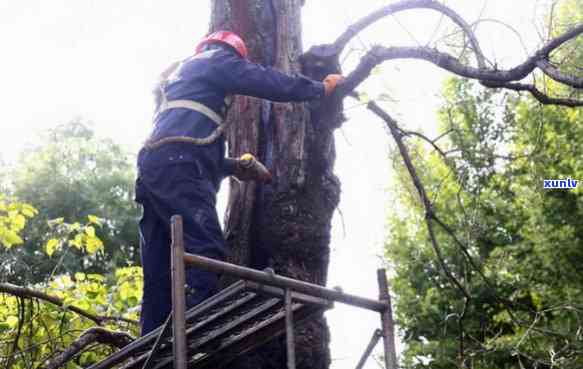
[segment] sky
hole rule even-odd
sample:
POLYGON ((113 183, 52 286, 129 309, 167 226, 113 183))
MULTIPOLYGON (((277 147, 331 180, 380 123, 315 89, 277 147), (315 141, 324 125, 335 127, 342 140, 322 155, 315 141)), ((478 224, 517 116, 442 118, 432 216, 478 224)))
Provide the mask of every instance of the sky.
MULTIPOLYGON (((9 162, 43 130, 78 117, 92 122, 99 135, 112 138, 136 153, 149 131, 153 108, 151 91, 159 73, 174 61, 190 55, 197 40, 207 32, 209 20, 209 2, 205 0, 127 1, 99 0, 26 0, 0 2, 0 43, 4 51, 0 61, 0 97, 3 119, 0 125, 0 157, 9 162)), ((336 134, 337 156, 335 171, 342 183, 342 198, 333 220, 329 286, 341 285, 344 291, 373 298, 378 297, 375 268, 383 266, 382 247, 387 234, 385 223, 388 213, 398 210, 390 194, 394 182, 389 154, 393 148, 381 122, 355 101, 347 100, 345 104, 348 120, 336 134)), ((513 26, 523 37, 524 46, 511 31, 497 23, 481 23, 476 32, 487 57, 506 68, 517 64, 540 43, 540 17, 548 7, 547 0, 450 0, 445 2, 471 23, 480 17, 501 20, 513 26)), ((440 88, 448 74, 424 62, 408 60, 387 63, 359 89, 373 98, 385 92, 393 101, 385 106, 402 125, 434 135, 437 131, 436 112, 440 103, 440 88)), ((417 9, 390 17, 367 30, 352 42, 349 49, 355 49, 343 61, 344 72, 349 72, 357 60, 359 51, 376 44, 409 46, 424 45, 452 27, 451 23, 441 22, 435 12, 417 9)), ((375 0, 307 0, 302 12, 304 48, 333 41, 353 21, 390 2, 375 0)), ((332 369, 353 368, 379 322, 375 313, 338 305, 327 316, 331 330, 332 369)), ((219 210, 222 215, 227 187, 223 185, 219 210)), ((379 367, 373 359, 364 367, 368 369, 379 367)))

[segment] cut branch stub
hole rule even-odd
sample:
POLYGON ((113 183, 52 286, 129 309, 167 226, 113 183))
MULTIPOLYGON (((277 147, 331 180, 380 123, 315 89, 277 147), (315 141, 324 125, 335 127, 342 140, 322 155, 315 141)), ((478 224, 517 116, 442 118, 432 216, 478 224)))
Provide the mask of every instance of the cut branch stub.
MULTIPOLYGON (((317 45, 313 46, 305 53, 300 58, 302 73, 312 79, 322 81, 328 74, 341 74, 341 70, 339 62, 339 54, 341 50, 334 45, 317 45)), ((343 109, 342 100, 344 95, 337 93, 332 96, 321 101, 315 100, 310 103, 311 117, 312 122, 317 130, 322 129, 332 130, 339 127, 345 119, 342 113, 343 109), (321 116, 329 117, 322 122, 321 116), (325 121, 325 124, 320 123, 325 121)))
POLYGON ((317 45, 313 46, 305 53, 300 57, 300 61, 302 68, 302 72, 309 77, 316 80, 322 80, 329 74, 340 73, 339 56, 341 50, 334 45, 326 44, 324 45, 317 45))

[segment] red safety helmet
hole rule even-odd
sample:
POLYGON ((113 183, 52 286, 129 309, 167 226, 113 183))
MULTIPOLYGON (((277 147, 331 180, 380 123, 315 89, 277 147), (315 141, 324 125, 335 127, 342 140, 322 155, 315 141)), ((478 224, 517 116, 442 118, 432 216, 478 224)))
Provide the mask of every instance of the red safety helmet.
POLYGON ((212 33, 204 38, 197 44, 196 49, 196 53, 200 53, 205 46, 211 43, 223 43, 228 45, 234 48, 239 54, 241 56, 246 59, 248 58, 248 52, 245 44, 243 40, 236 34, 232 32, 228 31, 219 31, 212 33))

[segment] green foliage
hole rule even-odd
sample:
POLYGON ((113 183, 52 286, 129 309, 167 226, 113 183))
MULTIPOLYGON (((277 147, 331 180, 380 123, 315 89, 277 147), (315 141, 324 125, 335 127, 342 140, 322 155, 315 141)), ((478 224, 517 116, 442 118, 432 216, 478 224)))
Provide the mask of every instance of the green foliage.
MULTIPOLYGON (((104 274, 76 272, 51 276, 46 283, 31 284, 26 288, 63 300, 63 307, 38 299, 23 299, 7 293, 0 293, 0 366, 18 369, 43 366, 46 361, 70 346, 82 331, 94 326, 95 322, 77 313, 72 312, 67 308, 74 306, 96 316, 122 318, 107 320, 102 323, 103 327, 136 335, 138 326, 127 321, 138 321, 139 305, 141 299, 143 279, 141 267, 126 267, 116 269, 114 273, 104 274)), ((52 222, 53 231, 44 251, 50 255, 62 247, 78 249, 84 258, 103 250, 103 243, 96 235, 95 227, 101 226, 106 221, 90 215, 86 224, 75 223, 69 224, 58 218, 52 222)), ((14 236, 22 240, 26 218, 33 218, 38 212, 28 204, 11 202, 2 197, 0 208, 3 214, 0 229, 2 235, 14 232, 14 236)), ((67 364, 66 368, 77 368, 86 367, 97 362, 111 352, 110 348, 99 346, 85 351, 74 360, 67 364)), ((16 243, 3 241, 1 245, 5 248, 16 247, 16 243)))
MULTIPOLYGON (((438 142, 444 151, 451 150, 446 161, 421 141, 408 140, 414 162, 438 217, 451 227, 471 258, 471 263, 451 235, 435 224, 437 239, 447 265, 455 277, 472 295, 466 305, 462 294, 452 285, 439 266, 428 236, 424 210, 399 156, 394 158, 400 182, 393 193, 404 209, 390 216, 386 253, 395 270, 391 285, 396 297, 396 316, 406 344, 402 363, 407 368, 563 368, 573 369, 583 367, 581 332, 583 328, 583 195, 581 184, 574 190, 543 190, 543 179, 583 179, 583 165, 580 159, 583 145, 583 110, 538 105, 533 99, 481 88, 478 84, 459 79, 450 79, 444 89, 446 98, 439 116, 442 131, 449 134, 438 142)), ((583 1, 566 1, 558 12, 564 21, 554 23, 564 31, 568 24, 583 20, 583 1)), ((565 60, 560 69, 568 70, 583 60, 581 42, 577 40, 558 51, 552 57, 565 60)), ((547 92, 557 95, 571 93, 568 88, 547 81, 547 92)))
POLYGON ((24 242, 19 234, 24 228, 28 218, 32 218, 38 213, 35 208, 28 204, 13 202, 9 202, 4 195, 0 194, 0 245, 1 245, 8 249, 16 245, 20 245, 24 242))
MULTIPOLYGON (((498 127, 476 111, 484 107, 469 95, 464 81, 455 81, 450 99, 458 103, 443 109, 454 109, 442 116, 445 130, 455 128, 450 135, 450 146, 462 148, 458 155, 445 162, 436 153, 428 153, 421 143, 414 143, 414 161, 439 218, 452 227, 478 267, 474 268, 450 235, 438 227, 436 236, 449 269, 471 294, 472 298, 466 307, 462 294, 453 287, 438 265, 428 237, 422 208, 403 168, 396 159, 402 185, 397 187, 396 195, 407 210, 391 216, 387 255, 396 267, 392 287, 397 296, 397 318, 408 343, 404 363, 411 368, 424 368, 421 358, 430 359, 432 368, 460 366, 460 341, 463 334, 465 364, 475 368, 513 368, 519 365, 545 367, 552 364, 562 368, 579 368, 583 363, 573 352, 583 349, 580 338, 583 298, 583 272, 580 267, 583 262, 583 214, 581 190, 543 190, 543 178, 583 178, 583 167, 578 159, 577 148, 583 144, 583 117, 580 112, 553 107, 543 108, 528 100, 510 103, 515 114, 504 118, 502 135, 491 135, 498 127), (459 104, 461 96, 474 108, 459 104)), ((502 96, 490 96, 494 101, 502 96)))
MULTIPOLYGON (((133 201, 133 164, 125 152, 111 141, 96 138, 90 128, 81 122, 72 122, 56 128, 44 136, 41 144, 29 149, 11 170, 4 169, 2 187, 4 195, 0 195, 0 254, 4 262, 0 268, 0 282, 15 282, 27 289, 63 300, 63 307, 37 298, 22 298, 6 293, 0 293, 0 366, 14 368, 43 367, 49 359, 71 345, 83 331, 96 325, 95 321, 68 309, 73 306, 95 316, 116 318, 104 320, 100 326, 137 335, 138 325, 128 321, 137 321, 142 291, 142 268, 129 266, 137 260, 136 244, 138 239, 136 222, 138 210, 133 201)), ((93 346, 67 364, 67 368, 87 367, 111 352, 111 347, 93 346)))
POLYGON ((69 271, 82 271, 90 273, 102 273, 118 266, 132 265, 139 262, 137 224, 139 210, 133 201, 133 183, 135 176, 133 158, 118 145, 109 140, 96 137, 89 125, 80 121, 73 121, 48 131, 41 138, 41 142, 25 151, 13 168, 5 173, 8 180, 7 186, 11 194, 24 202, 32 204, 39 210, 39 216, 32 220, 32 226, 21 248, 5 251, 3 255, 4 267, 10 271, 7 275, 13 283, 41 282, 58 267, 58 272, 69 271), (90 223, 76 233, 77 239, 68 240, 76 249, 63 248, 48 236, 56 225, 51 220, 62 217, 61 233, 65 223, 74 228, 76 220, 86 220, 90 223), (95 251, 91 257, 82 257, 82 247, 95 251), (43 248, 54 257, 47 258, 45 252, 40 252, 43 248), (95 236, 102 240, 103 244, 97 243, 95 236), (67 251, 61 254, 58 250, 67 251))
MULTIPOLYGON (((11 368, 22 368, 37 367, 45 361, 69 346, 84 330, 95 326, 95 322, 65 309, 69 306, 74 306, 96 315, 103 316, 120 317, 125 319, 138 320, 142 281, 141 268, 129 267, 117 269, 114 280, 110 280, 99 274, 91 274, 77 273, 73 276, 63 275, 54 278, 47 284, 41 284, 30 286, 35 290, 63 299, 65 303, 64 308, 46 302, 22 299, 6 294, 0 294, 0 358, 0 365, 5 364, 11 357, 12 363, 11 368)), ((91 366, 112 352, 110 347, 93 347, 68 364, 67 368, 77 368, 91 366)), ((138 334, 137 325, 112 320, 106 322, 101 326, 117 331, 126 331, 134 336, 138 334)))
POLYGON ((85 252, 90 255, 92 255, 98 252, 103 252, 104 248, 103 242, 96 236, 96 230, 95 226, 102 227, 103 220, 95 216, 89 215, 87 224, 83 225, 77 222, 71 224, 65 223, 63 218, 58 218, 49 222, 49 225, 60 238, 51 238, 46 242, 45 251, 48 256, 52 256, 56 251, 61 249, 64 244, 85 252))

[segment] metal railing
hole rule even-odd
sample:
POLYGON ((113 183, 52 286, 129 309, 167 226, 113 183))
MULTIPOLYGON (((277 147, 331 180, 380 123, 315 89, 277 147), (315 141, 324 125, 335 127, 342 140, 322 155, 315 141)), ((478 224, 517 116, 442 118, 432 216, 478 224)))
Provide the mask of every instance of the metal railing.
POLYGON ((262 284, 282 288, 285 294, 285 305, 287 352, 287 363, 288 369, 295 369, 295 349, 291 291, 295 291, 311 296, 342 303, 380 313, 381 329, 375 330, 372 338, 358 364, 356 369, 361 369, 370 354, 382 336, 383 337, 385 369, 397 369, 397 362, 394 338, 394 328, 391 304, 385 269, 376 270, 379 289, 379 300, 375 300, 348 294, 336 289, 331 289, 298 280, 277 275, 272 270, 260 271, 205 257, 186 253, 184 247, 182 216, 174 215, 171 220, 172 249, 171 254, 173 336, 174 369, 187 369, 186 314, 185 291, 185 265, 212 272, 221 273, 262 284))

